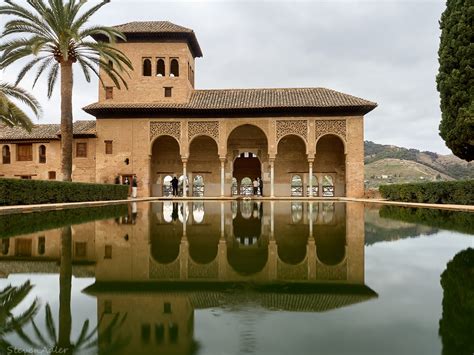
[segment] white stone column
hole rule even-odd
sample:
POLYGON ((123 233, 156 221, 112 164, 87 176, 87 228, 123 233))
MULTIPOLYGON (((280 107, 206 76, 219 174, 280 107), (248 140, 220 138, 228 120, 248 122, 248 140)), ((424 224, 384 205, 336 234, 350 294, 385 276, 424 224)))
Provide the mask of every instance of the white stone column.
POLYGON ((187 187, 188 183, 187 174, 187 159, 182 159, 183 169, 183 174, 184 178, 183 183, 183 197, 187 197, 187 187))
POLYGON ((221 158, 220 160, 221 164, 221 194, 220 192, 221 197, 224 197, 225 195, 225 158, 221 158))
POLYGON ((311 197, 313 196, 312 183, 313 183, 312 179, 313 173, 313 161, 311 160, 308 161, 309 167, 309 189, 308 196, 311 197))
POLYGON ((274 159, 270 159, 270 193, 270 197, 274 197, 274 159))

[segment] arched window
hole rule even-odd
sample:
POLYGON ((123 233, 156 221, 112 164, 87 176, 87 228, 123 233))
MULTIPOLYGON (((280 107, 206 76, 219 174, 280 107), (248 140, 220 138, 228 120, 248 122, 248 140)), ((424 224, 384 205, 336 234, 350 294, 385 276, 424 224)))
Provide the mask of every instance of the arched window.
POLYGON ((323 194, 323 196, 328 197, 333 197, 335 193, 334 188, 334 184, 332 176, 328 175, 325 175, 323 178, 322 188, 323 194))
POLYGON ((38 255, 44 255, 45 251, 45 238, 46 237, 42 236, 38 238, 38 255))
POLYGON ((172 59, 170 65, 170 76, 173 76, 178 77, 179 75, 179 64, 177 59, 172 59))
POLYGON ((171 186, 172 177, 169 175, 168 175, 164 177, 163 182, 163 196, 167 197, 172 195, 172 184, 171 186))
POLYGON ((231 191, 232 195, 237 195, 238 193, 238 187, 237 180, 234 176, 232 179, 231 191))
POLYGON ((193 196, 197 197, 201 197, 204 196, 204 184, 203 177, 200 175, 198 175, 193 178, 193 196))
POLYGON ((4 238, 1 243, 2 247, 2 255, 7 255, 9 252, 10 243, 10 239, 8 238, 4 238))
MULTIPOLYGON (((318 180, 315 174, 314 176, 313 174, 312 179, 312 196, 318 196, 319 187, 318 184, 318 180)), ((307 196, 309 196, 309 184, 308 182, 307 191, 307 196)))
POLYGON ((149 59, 144 59, 143 62, 143 76, 151 76, 152 68, 151 64, 151 60, 149 59))
MULTIPOLYGON (((183 196, 184 195, 183 192, 185 188, 187 193, 189 191, 188 180, 184 175, 182 175, 177 179, 179 180, 178 191, 179 196, 183 196)), ((185 195, 188 196, 188 194, 185 195)))
POLYGON ((2 149, 2 160, 3 164, 9 164, 11 163, 11 159, 10 148, 8 145, 4 145, 2 149))
POLYGON ((40 145, 39 148, 39 163, 46 163, 46 147, 44 145, 40 145))
POLYGON ((302 180, 301 176, 297 175, 294 175, 291 180, 291 196, 294 196, 299 197, 303 196, 303 187, 302 180))
POLYGON ((252 179, 251 179, 248 177, 244 177, 241 181, 240 191, 241 195, 253 195, 253 184, 252 179))
POLYGON ((161 58, 157 60, 156 76, 163 77, 161 76, 165 76, 165 61, 161 58))

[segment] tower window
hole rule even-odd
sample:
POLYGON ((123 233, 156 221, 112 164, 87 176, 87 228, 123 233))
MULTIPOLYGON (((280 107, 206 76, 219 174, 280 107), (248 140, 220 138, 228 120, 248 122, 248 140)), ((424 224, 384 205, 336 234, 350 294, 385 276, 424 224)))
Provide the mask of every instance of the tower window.
POLYGON ((46 163, 46 147, 44 145, 40 145, 39 148, 39 163, 46 163))
POLYGON ((105 90, 106 90, 106 94, 105 98, 108 99, 112 99, 113 97, 113 87, 106 87, 105 90))
POLYGON ((9 164, 11 163, 11 159, 10 148, 8 145, 4 145, 2 149, 2 163, 5 164, 9 164))
POLYGON ((172 59, 170 65, 170 76, 173 76, 178 77, 179 75, 179 64, 177 59, 172 59))
POLYGON ((113 150, 112 140, 106 140, 105 143, 105 154, 112 154, 113 150))
POLYGON ((151 76, 152 68, 151 64, 151 60, 149 59, 144 59, 143 62, 143 76, 151 76))
POLYGON ((165 76, 165 61, 161 58, 160 57, 157 61, 157 67, 156 76, 165 76))
POLYGON ((172 95, 172 88, 170 87, 165 87, 164 90, 164 96, 167 97, 171 97, 172 95))

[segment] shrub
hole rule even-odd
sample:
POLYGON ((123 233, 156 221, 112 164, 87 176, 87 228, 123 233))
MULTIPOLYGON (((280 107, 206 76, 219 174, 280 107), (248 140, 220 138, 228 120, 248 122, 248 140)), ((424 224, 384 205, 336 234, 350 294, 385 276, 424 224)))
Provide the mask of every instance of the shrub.
POLYGON ((6 179, 0 179, 0 205, 11 205, 36 204, 94 201, 109 200, 119 200, 126 199, 128 194, 128 186, 124 185, 101 184, 85 183, 38 180, 6 179))
POLYGON ((406 202, 434 203, 443 204, 458 204, 467 205, 474 204, 474 180, 470 180, 466 181, 434 182, 405 184, 383 185, 378 188, 382 196, 390 200, 406 202))

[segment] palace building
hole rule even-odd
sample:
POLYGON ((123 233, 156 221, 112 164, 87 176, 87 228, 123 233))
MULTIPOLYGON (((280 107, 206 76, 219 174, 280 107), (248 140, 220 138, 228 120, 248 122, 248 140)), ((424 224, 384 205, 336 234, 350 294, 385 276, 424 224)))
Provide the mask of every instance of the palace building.
MULTIPOLYGON (((139 197, 169 195, 171 191, 170 181, 174 175, 180 179, 180 193, 185 196, 225 196, 253 194, 252 183, 259 176, 263 181, 263 196, 279 197, 304 196, 336 197, 341 196, 362 197, 364 192, 364 141, 363 120, 365 115, 376 107, 376 103, 326 88, 288 88, 204 90, 195 88, 195 59, 203 55, 193 30, 164 21, 150 22, 133 22, 115 27, 127 36, 127 42, 119 42, 115 45, 128 56, 134 67, 127 79, 128 89, 118 90, 110 79, 100 73, 105 86, 99 85, 99 101, 84 107, 84 111, 94 116, 96 120, 74 122, 73 181, 114 183, 118 176, 121 181, 137 176, 139 197)), ((59 124, 38 125, 29 133, 19 128, 1 127, 0 142, 2 153, 0 176, 41 179, 60 179, 60 139, 59 124)), ((97 42, 106 38, 96 37, 97 42)))

